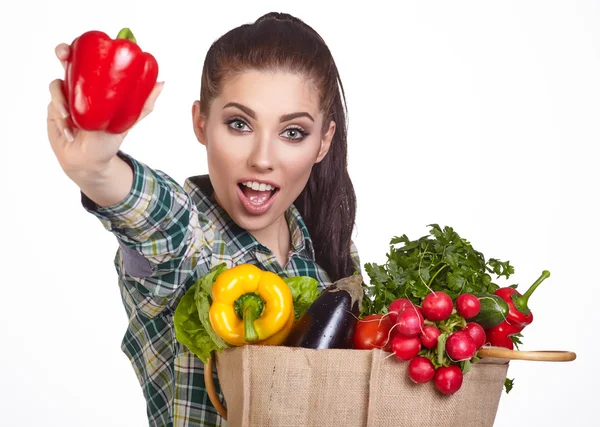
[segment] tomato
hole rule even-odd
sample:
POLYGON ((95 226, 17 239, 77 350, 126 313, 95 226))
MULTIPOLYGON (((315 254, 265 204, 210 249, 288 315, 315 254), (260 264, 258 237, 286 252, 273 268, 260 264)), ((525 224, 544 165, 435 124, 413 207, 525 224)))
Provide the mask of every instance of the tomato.
POLYGON ((369 350, 375 348, 380 348, 386 351, 391 351, 391 337, 390 331, 394 324, 388 316, 384 316, 380 314, 372 314, 358 321, 354 337, 354 348, 369 350))

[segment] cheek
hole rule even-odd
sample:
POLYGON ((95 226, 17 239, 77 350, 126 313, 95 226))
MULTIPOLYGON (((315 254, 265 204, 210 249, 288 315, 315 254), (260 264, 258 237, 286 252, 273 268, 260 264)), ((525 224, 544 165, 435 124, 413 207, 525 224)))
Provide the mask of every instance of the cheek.
POLYGON ((311 148, 310 150, 299 150, 285 157, 285 160, 282 161, 282 165, 290 182, 297 182, 303 186, 308 179, 310 175, 312 168, 315 163, 317 155, 315 150, 311 148))
POLYGON ((234 166, 241 161, 242 161, 245 155, 235 143, 235 142, 225 128, 211 131, 208 135, 207 156, 209 167, 217 174, 223 173, 228 169, 234 166), (221 166, 226 166, 225 168, 221 166))

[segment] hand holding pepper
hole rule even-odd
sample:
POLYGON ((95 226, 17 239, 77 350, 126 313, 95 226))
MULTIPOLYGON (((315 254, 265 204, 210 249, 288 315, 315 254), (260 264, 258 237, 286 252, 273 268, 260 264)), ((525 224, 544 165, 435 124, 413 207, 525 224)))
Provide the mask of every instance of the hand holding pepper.
POLYGON ((118 134, 124 133, 134 125, 140 116, 145 103, 155 85, 158 74, 158 64, 155 58, 149 53, 142 51, 129 28, 123 28, 114 40, 101 31, 88 31, 76 38, 71 45, 71 56, 66 60, 64 90, 67 97, 71 121, 78 128, 90 131, 102 131, 118 134))
MULTIPOLYGON (((65 82, 59 78, 50 83, 51 100, 48 106, 47 123, 47 129, 49 141, 63 171, 80 187, 82 191, 100 205, 109 205, 122 200, 129 190, 131 185, 122 184, 127 182, 123 177, 129 167, 119 160, 116 155, 127 133, 115 134, 102 131, 85 131, 71 125, 70 116, 70 110, 64 88, 65 82), (108 189, 106 197, 99 196, 93 197, 95 191, 99 181, 106 182, 107 178, 114 178, 117 184, 124 188, 108 189)), ((163 82, 154 84, 152 91, 143 105, 138 121, 151 112, 164 84, 163 82)), ((57 46, 55 50, 56 55, 65 69, 72 54, 72 46, 62 43, 57 46)))

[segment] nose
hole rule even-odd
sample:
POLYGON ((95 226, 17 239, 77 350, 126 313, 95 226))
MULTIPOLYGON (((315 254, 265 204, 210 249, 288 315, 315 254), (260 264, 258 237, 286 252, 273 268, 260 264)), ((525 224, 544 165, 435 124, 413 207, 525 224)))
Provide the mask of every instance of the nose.
POLYGON ((253 146, 247 160, 248 166, 252 169, 263 172, 273 171, 276 162, 275 145, 269 135, 265 131, 265 133, 256 137, 253 142, 253 146))

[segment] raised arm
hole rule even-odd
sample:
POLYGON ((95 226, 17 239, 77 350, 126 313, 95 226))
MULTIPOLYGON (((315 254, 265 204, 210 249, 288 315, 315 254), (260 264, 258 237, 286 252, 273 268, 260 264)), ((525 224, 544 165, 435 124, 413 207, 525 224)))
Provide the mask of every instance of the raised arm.
MULTIPOLYGON (((212 225, 196 208, 190 196, 177 183, 164 173, 152 169, 122 152, 120 148, 127 133, 113 134, 99 131, 89 132, 70 126, 67 101, 63 89, 63 80, 57 79, 50 84, 51 101, 48 107, 48 139, 63 171, 80 188, 83 206, 100 220, 104 226, 116 236, 122 251, 123 267, 119 274, 142 285, 138 288, 146 296, 167 296, 175 292, 190 276, 200 261, 198 253, 210 254, 212 242, 204 237, 213 238, 212 225)), ((151 112, 162 87, 158 82, 146 103, 139 121, 151 112)), ((62 44, 56 47, 57 56, 64 66, 69 57, 69 45, 62 44)))

